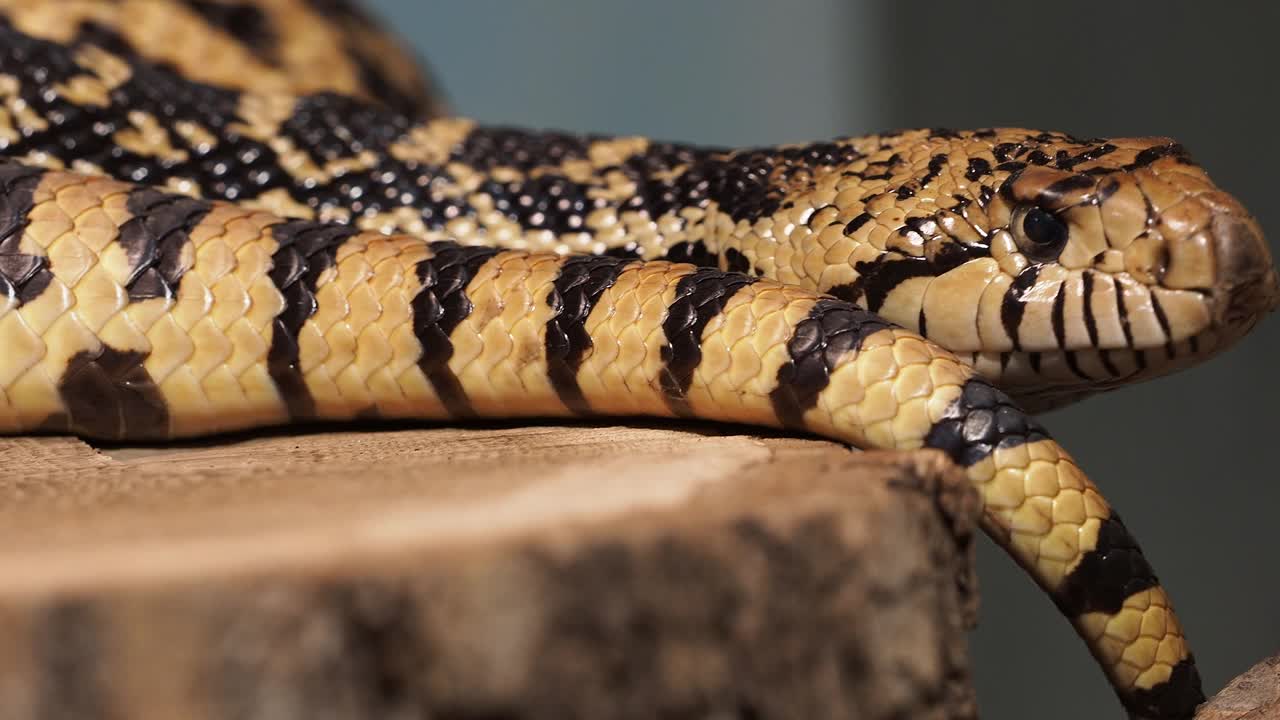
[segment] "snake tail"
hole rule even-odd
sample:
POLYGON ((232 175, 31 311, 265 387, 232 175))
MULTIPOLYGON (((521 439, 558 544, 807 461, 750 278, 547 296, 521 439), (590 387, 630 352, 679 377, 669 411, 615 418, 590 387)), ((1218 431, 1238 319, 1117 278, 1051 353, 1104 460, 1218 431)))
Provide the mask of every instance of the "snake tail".
POLYGON ((934 447, 962 466, 984 500, 986 529, 1058 603, 1104 667, 1126 706, 1139 718, 1188 718, 1202 698, 1196 667, 1168 598, 1131 535, 1092 482, 1037 422, 948 350, 853 304, 774 281, 691 264, 602 256, 577 256, 461 245, 298 220, 99 177, 0 162, 0 432, 52 431, 113 440, 166 439, 296 422, 378 417, 435 420, 481 417, 649 416, 694 418, 803 430, 864 448, 909 450, 934 447))

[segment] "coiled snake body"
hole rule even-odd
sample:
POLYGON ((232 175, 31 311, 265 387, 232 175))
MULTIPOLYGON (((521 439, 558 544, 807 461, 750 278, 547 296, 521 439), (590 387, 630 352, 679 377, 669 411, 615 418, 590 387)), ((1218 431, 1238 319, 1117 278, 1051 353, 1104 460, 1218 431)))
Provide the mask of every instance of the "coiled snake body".
POLYGON ((228 3, 134 0, 42 2, 4 0, 0 44, 0 432, 65 431, 108 439, 161 439, 320 419, 647 415, 745 422, 812 432, 865 448, 937 448, 963 467, 985 500, 985 528, 1052 597, 1086 641, 1132 715, 1184 719, 1203 698, 1194 664, 1165 591, 1115 512, 1075 462, 1028 413, 1195 362, 1239 339, 1277 300, 1277 279, 1259 228, 1238 202, 1215 187, 1179 145, 1164 139, 1091 139, 1016 129, 910 131, 806 145, 727 151, 653 142, 488 128, 439 116, 411 65, 380 32, 344 3, 298 0, 228 3))

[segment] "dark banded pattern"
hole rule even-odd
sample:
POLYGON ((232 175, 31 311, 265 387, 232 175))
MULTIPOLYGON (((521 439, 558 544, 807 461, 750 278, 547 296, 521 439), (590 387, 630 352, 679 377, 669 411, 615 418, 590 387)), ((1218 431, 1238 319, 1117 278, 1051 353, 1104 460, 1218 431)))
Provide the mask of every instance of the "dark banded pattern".
POLYGON ((271 280, 285 298, 284 311, 275 318, 267 360, 270 375, 287 407, 289 419, 301 421, 312 419, 316 416, 315 403, 305 381, 299 357, 299 335, 305 322, 314 315, 318 307, 315 295, 320 275, 334 266, 338 247, 357 232, 353 228, 326 226, 301 221, 284 223, 272 227, 271 233, 277 244, 277 249, 271 259, 271 280))
POLYGON ((694 373, 702 359, 701 343, 703 331, 712 318, 721 313, 729 299, 742 288, 754 282, 754 278, 736 273, 727 273, 716 269, 701 268, 681 279, 676 287, 674 301, 667 307, 667 317, 662 326, 666 342, 661 351, 665 366, 659 378, 664 395, 671 411, 679 417, 694 417, 686 396, 694 373))
POLYGON ((1097 533, 1096 547, 1084 556, 1053 596, 1064 614, 1072 617, 1094 612, 1113 614, 1120 611, 1126 598, 1158 585, 1158 580, 1138 545, 1117 514, 1113 513, 1103 521, 1097 533))
POLYGON ((301 420, 647 414, 790 427, 870 449, 940 449, 962 467, 984 498, 986 529, 1068 613, 1128 707, 1143 718, 1188 718, 1201 694, 1194 664, 1170 601, 1118 516, 1076 464, 1014 401, 1042 408, 1165 372, 1229 346, 1278 301, 1277 280, 1257 224, 1170 140, 1092 139, 1026 129, 915 130, 788 146, 726 150, 621 138, 482 127, 460 118, 421 122, 412 92, 392 85, 398 59, 371 24, 326 1, 341 29, 327 34, 308 0, 207 4, 160 0, 148 5, 173 24, 84 23, 69 4, 64 14, 12 9, 0 27, 0 222, 0 431, 61 430, 110 439, 154 439, 208 434, 301 420), (276 48, 294 30, 344 52, 315 55, 300 78, 276 48), (190 23, 244 29, 234 40, 189 32, 190 23), (222 88, 190 81, 220 74, 222 88))
POLYGON ((625 259, 607 256, 570 257, 565 262, 546 301, 555 314, 546 327, 546 350, 549 378, 562 403, 576 415, 590 414, 590 408, 577 381, 577 374, 585 354, 591 350, 591 338, 586 329, 586 321, 602 293, 613 285, 618 275, 629 262, 625 259))
MULTIPOLYGON (((56 385, 22 392, 33 401, 47 391, 49 411, 7 407, 0 419, 18 428, 67 429, 89 436, 123 439, 217 432, 291 420, 385 416, 469 418, 630 411, 734 422, 751 421, 804 429, 872 449, 938 448, 964 467, 988 500, 987 528, 1075 619, 1131 707, 1148 702, 1163 707, 1200 696, 1180 629, 1150 568, 1117 517, 1061 448, 1005 395, 940 348, 856 305, 769 281, 710 268, 607 257, 573 258, 364 233, 350 227, 299 221, 63 173, 34 171, 30 214, 57 228, 62 219, 122 203, 113 238, 96 250, 90 267, 72 271, 83 255, 54 252, 50 273, 92 279, 68 288, 74 298, 103 292, 94 269, 124 257, 124 270, 108 276, 125 300, 117 314, 132 314, 145 337, 125 332, 110 319, 83 318, 85 345, 60 363, 15 334, 10 343, 18 351, 0 359, 0 375, 34 362, 56 385), (1124 625, 1133 613, 1154 613, 1166 629, 1160 657, 1108 639, 1111 619, 1124 625), (1091 497, 1037 535, 1038 550, 1013 535, 1026 532, 1033 491, 1053 495, 1091 497), (154 270, 164 292, 130 293, 138 278, 154 270), (1080 539, 1062 547, 1057 524, 1080 539), (1034 462, 1053 466, 1050 486, 1034 462), (765 346, 750 341, 752 331, 769 333, 765 346)), ((56 249, 37 229, 32 241, 56 249)), ((26 306, 56 299, 46 292, 26 306)))
POLYGON ((925 446, 941 450, 960 466, 968 468, 989 457, 995 450, 1049 439, 1049 435, 1037 421, 1018 408, 1008 396, 984 380, 974 378, 963 384, 961 395, 938 422, 934 424, 925 440, 925 446))
POLYGON ((135 438, 163 438, 169 434, 169 412, 168 403, 145 368, 146 353, 120 350, 103 345, 96 349, 79 352, 70 359, 58 388, 66 412, 49 418, 42 426, 41 430, 66 432, 72 431, 100 438, 117 441, 135 438))
POLYGON ((453 354, 453 346, 450 338, 455 328, 475 309, 465 289, 481 266, 498 254, 499 250, 485 247, 464 247, 444 241, 431 244, 432 257, 417 264, 417 273, 421 288, 412 303, 414 332, 422 348, 422 356, 418 364, 432 385, 450 415, 459 418, 475 417, 464 390, 448 364, 453 354))
POLYGON ((129 194, 126 206, 133 218, 120 228, 119 241, 129 260, 132 271, 125 284, 130 300, 138 301, 156 298, 171 299, 175 294, 184 270, 182 254, 190 240, 189 232, 204 219, 212 205, 205 201, 165 193, 149 188, 144 188, 129 194))
POLYGON ((52 277, 44 258, 24 252, 21 246, 22 235, 30 220, 30 213, 33 207, 33 195, 42 175, 40 170, 11 163, 2 163, 0 167, 0 299, 7 299, 19 305, 38 296, 44 291, 52 277))
MULTIPOLYGON (((1125 610, 1126 601, 1160 588, 1158 578, 1136 542, 1116 513, 1110 510, 1086 531, 1093 536, 1092 547, 1084 549, 1064 577, 1056 584, 1037 577, 1064 615, 1074 619, 1097 614, 1116 616, 1125 610)), ((1014 404, 1009 397, 983 380, 974 378, 966 382, 959 397, 930 430, 924 445, 942 450, 962 467, 971 468, 992 458, 997 450, 1010 450, 1024 445, 1052 442, 1044 429, 1014 404)), ((1193 658, 1188 654, 1174 664, 1167 679, 1150 687, 1117 689, 1123 704, 1137 717, 1169 717, 1190 718, 1205 699, 1193 658)))
POLYGON ((798 324, 787 346, 788 361, 777 373, 777 388, 769 395, 774 411, 783 427, 800 430, 806 429, 804 414, 814 406, 820 393, 828 386, 832 370, 859 350, 864 338, 892 326, 873 313, 843 301, 821 299, 816 302, 806 318, 798 324))
MULTIPOLYGON (((429 240, 679 261, 745 272, 827 292, 872 310, 964 353, 1022 351, 1042 355, 983 368, 1013 396, 1038 408, 1086 396, 1101 387, 1153 377, 1227 344, 1248 327, 1248 311, 1225 329, 1213 329, 1213 308, 1243 290, 1253 298, 1245 307, 1259 312, 1274 292, 1265 247, 1242 207, 1223 201, 1182 149, 1163 139, 1085 139, 1059 133, 1013 129, 923 130, 783 147, 726 150, 622 138, 482 127, 458 119, 419 123, 414 114, 331 93, 254 94, 197 84, 126 51, 133 37, 105 43, 126 54, 119 59, 0 28, 0 74, 17 78, 15 96, 31 108, 5 152, 156 185, 182 186, 202 195, 246 203, 292 218, 354 224, 365 230, 409 232, 429 240), (1127 347, 1166 349, 1165 357, 1144 356, 1142 368, 1116 376, 1105 363, 1085 363, 1080 351, 1105 352, 1126 346, 1118 333, 1087 333, 1092 297, 1052 307, 1059 286, 1080 294, 1080 276, 1088 271, 1113 278, 1132 268, 1144 268, 1119 298, 1141 329, 1127 347), (1250 262, 1229 264, 1256 274, 1239 282, 1215 279, 1216 264, 1204 255, 1203 234, 1216 227, 1240 230, 1239 250, 1250 262), (1065 233, 1048 248, 1027 240, 1027 218, 1065 233), (994 262, 1007 300, 978 303, 994 262), (951 319, 956 289, 967 288, 959 304, 977 307, 978 318, 951 319), (1157 208, 1175 207, 1187 217, 1161 224, 1157 208), (1048 266, 1065 270, 1067 280, 1042 272, 1048 266), (1185 337, 1197 350, 1177 349, 1185 337)), ((239 22, 239 15, 220 12, 216 21, 239 22)))

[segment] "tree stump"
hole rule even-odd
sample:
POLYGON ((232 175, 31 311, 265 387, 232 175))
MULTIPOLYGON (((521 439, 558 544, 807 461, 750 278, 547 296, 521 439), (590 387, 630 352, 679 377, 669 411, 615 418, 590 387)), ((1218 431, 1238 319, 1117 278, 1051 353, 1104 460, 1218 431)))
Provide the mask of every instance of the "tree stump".
POLYGON ((183 719, 632 718, 965 718, 975 714, 966 645, 976 606, 971 549, 978 499, 961 475, 934 454, 853 453, 830 443, 644 427, 494 427, 268 434, 168 447, 96 450, 72 438, 0 438, 0 717, 10 720, 183 719))

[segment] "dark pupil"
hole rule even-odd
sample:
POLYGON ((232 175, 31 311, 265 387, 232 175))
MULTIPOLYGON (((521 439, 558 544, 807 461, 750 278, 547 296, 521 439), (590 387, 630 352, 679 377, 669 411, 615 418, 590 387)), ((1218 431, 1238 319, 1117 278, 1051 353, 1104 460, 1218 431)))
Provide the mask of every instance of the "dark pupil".
POLYGON ((1047 248, 1056 247, 1065 243, 1068 236, 1068 229, 1064 223, 1052 214, 1040 208, 1032 208, 1026 214, 1023 223, 1023 228, 1026 238, 1035 244, 1047 248))

